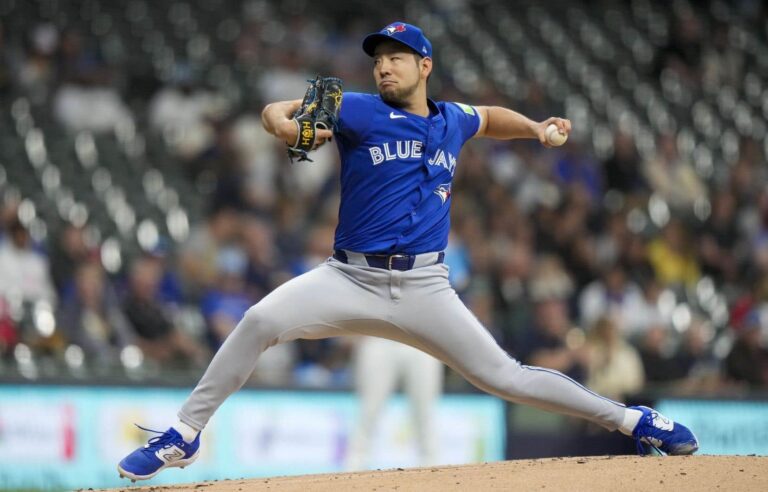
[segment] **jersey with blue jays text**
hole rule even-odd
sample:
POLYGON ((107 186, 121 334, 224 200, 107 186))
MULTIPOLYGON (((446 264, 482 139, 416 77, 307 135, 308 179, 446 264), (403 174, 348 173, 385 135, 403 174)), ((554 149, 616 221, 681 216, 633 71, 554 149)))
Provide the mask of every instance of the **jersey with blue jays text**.
POLYGON ((429 101, 431 116, 424 117, 403 111, 386 103, 377 95, 348 92, 343 96, 338 129, 335 136, 341 159, 341 201, 334 248, 366 253, 397 253, 414 254, 441 251, 446 247, 450 225, 449 214, 452 179, 456 170, 457 158, 464 143, 476 134, 480 125, 480 116, 475 108, 459 103, 429 101))

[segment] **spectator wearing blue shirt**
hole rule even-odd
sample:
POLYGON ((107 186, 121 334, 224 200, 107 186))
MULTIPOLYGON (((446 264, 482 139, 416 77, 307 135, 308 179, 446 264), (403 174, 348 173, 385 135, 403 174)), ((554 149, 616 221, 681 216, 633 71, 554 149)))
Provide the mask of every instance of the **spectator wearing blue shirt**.
POLYGON ((208 340, 212 349, 218 349, 243 316, 243 315, 254 302, 246 293, 244 276, 247 266, 247 260, 245 254, 237 247, 226 247, 219 252, 216 262, 218 273, 218 279, 214 286, 204 295, 201 305, 202 312, 206 320, 208 328, 208 340))

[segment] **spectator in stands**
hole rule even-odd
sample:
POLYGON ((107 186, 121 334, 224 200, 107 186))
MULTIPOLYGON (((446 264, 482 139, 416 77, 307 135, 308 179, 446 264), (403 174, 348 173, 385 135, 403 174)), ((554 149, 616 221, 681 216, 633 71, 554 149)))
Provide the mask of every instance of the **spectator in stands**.
POLYGON ((613 152, 609 158, 603 162, 603 178, 606 189, 618 191, 625 195, 635 195, 646 191, 647 185, 641 171, 640 159, 638 154, 633 136, 630 132, 619 130, 614 135, 613 152))
POLYGON ((551 219, 551 229, 545 225, 539 224, 539 237, 544 241, 539 245, 545 250, 550 249, 564 261, 567 270, 574 281, 576 288, 580 289, 595 279, 598 275, 598 259, 595 255, 596 250, 593 236, 589 231, 589 225, 593 217, 591 207, 590 196, 583 187, 577 185, 569 188, 565 201, 561 206, 559 211, 551 219))
POLYGON ((583 333, 573 326, 569 314, 567 301, 573 289, 571 280, 555 257, 549 257, 539 261, 531 285, 531 295, 535 304, 533 324, 523 335, 519 346, 522 360, 527 364, 555 369, 578 381, 584 381, 587 375, 588 361, 588 352, 576 333, 583 333))
POLYGON ((169 313, 161 302, 160 287, 163 273, 162 264, 152 257, 140 257, 133 262, 130 269, 127 294, 123 303, 123 309, 137 336, 137 344, 148 357, 164 365, 172 364, 183 365, 191 363, 200 367, 207 361, 207 352, 200 343, 175 326, 169 313))
POLYGON ((272 215, 276 244, 277 249, 283 258, 290 259, 294 259, 301 256, 304 252, 303 247, 307 230, 311 227, 311 211, 308 210, 308 203, 295 197, 291 198, 283 196, 276 204, 275 212, 272 215))
POLYGON ((41 104, 46 102, 57 81, 57 69, 54 57, 59 45, 59 32, 52 23, 37 24, 30 32, 29 37, 26 41, 26 48, 19 61, 16 76, 18 84, 23 91, 34 103, 41 104))
POLYGON ((600 279, 589 284, 581 292, 578 300, 581 325, 586 327, 595 326, 601 318, 609 316, 615 321, 624 336, 630 336, 644 329, 646 321, 643 317, 645 300, 641 288, 629 279, 623 267, 617 263, 607 268, 600 279))
POLYGON ((658 143, 658 152, 650 159, 643 163, 643 173, 654 191, 659 194, 661 198, 665 200, 673 210, 684 211, 690 211, 695 201, 706 194, 706 189, 690 163, 679 154, 674 136, 671 132, 660 135, 658 143))
POLYGON ((621 261, 621 255, 626 249, 630 239, 631 233, 627 225, 627 220, 626 213, 620 212, 615 212, 611 213, 605 213, 599 216, 600 228, 596 231, 594 244, 596 257, 599 259, 599 267, 603 270, 612 265, 621 261))
POLYGON ((309 202, 317 198, 319 194, 323 192, 330 179, 334 178, 337 167, 338 158, 336 149, 332 146, 328 145, 324 145, 315 152, 312 157, 313 161, 313 165, 309 168, 303 169, 298 166, 284 166, 279 168, 285 184, 294 194, 301 196, 304 201, 309 202))
POLYGON ((0 295, 8 299, 14 298, 27 302, 45 301, 52 307, 56 301, 56 293, 50 278, 48 260, 44 255, 34 249, 31 237, 27 229, 18 219, 14 218, 7 226, 6 236, 0 244, 0 295))
POLYGON ((638 321, 638 326, 642 331, 636 335, 640 335, 653 326, 669 326, 672 321, 672 312, 669 310, 662 311, 661 306, 662 295, 666 292, 663 287, 653 276, 649 276, 642 280, 641 287, 643 291, 644 299, 644 304, 638 306, 638 312, 634 313, 638 321))
POLYGON ((601 260, 596 256, 595 239, 586 229, 582 229, 573 239, 569 251, 562 256, 568 271, 574 280, 575 285, 577 290, 581 291, 584 287, 599 277, 599 267, 598 262, 601 260))
POLYGON ((737 332, 735 341, 725 361, 726 376, 732 381, 741 382, 755 388, 764 388, 768 386, 768 351, 763 343, 764 333, 768 328, 766 321, 766 308, 756 308, 749 313, 741 329, 737 332))
POLYGON ((247 257, 239 247, 229 246, 220 249, 217 253, 216 262, 216 272, 217 280, 206 293, 202 300, 201 308, 208 325, 208 338, 210 346, 213 351, 218 349, 248 309, 254 304, 254 300, 246 294, 245 273, 247 266, 247 257))
POLYGON ((496 316, 499 321, 498 327, 501 331, 501 346, 511 353, 517 353, 519 349, 518 344, 524 330, 529 329, 531 320, 530 280, 534 258, 534 253, 529 242, 513 242, 505 250, 505 254, 500 260, 499 268, 494 272, 494 279, 496 295, 496 316))
POLYGON ((149 262, 153 262, 160 273, 156 295, 156 300, 169 309, 179 309, 185 302, 183 288, 181 279, 175 268, 175 258, 173 255, 173 251, 167 239, 161 237, 155 245, 146 251, 144 259, 149 262))
POLYGON ((188 164, 190 173, 198 179, 213 179, 213 191, 209 199, 211 206, 218 208, 229 207, 245 211, 249 210, 250 206, 247 183, 244 177, 246 162, 235 142, 233 127, 231 121, 217 121, 212 124, 214 131, 214 140, 208 149, 188 164))
POLYGON ((585 383, 589 388, 609 398, 619 401, 624 401, 625 397, 641 390, 643 386, 645 377, 643 365, 638 351, 626 341, 617 322, 611 316, 605 316, 598 319, 589 331, 587 339, 588 361, 588 375, 585 383))
POLYGON ((666 67, 674 67, 682 72, 688 78, 696 77, 696 70, 701 62, 702 39, 705 33, 701 20, 695 10, 688 5, 683 5, 675 11, 676 15, 674 19, 667 44, 658 52, 658 71, 666 67))
MULTIPOLYGON (((531 149, 522 146, 518 152, 521 162, 519 175, 515 176, 514 189, 514 200, 524 212, 531 213, 536 207, 547 208, 554 208, 559 204, 561 197, 560 189, 552 181, 538 155, 533 153, 531 149)), ((473 186, 468 187, 476 193, 482 192, 484 188, 480 184, 475 182, 473 186)), ((488 180, 492 181, 491 177, 484 173, 488 180)), ((457 173, 461 171, 462 167, 458 167, 457 173)), ((479 165, 481 172, 484 166, 479 165)))
MULTIPOLYGON (((220 249, 217 256, 217 281, 207 292, 201 302, 201 308, 207 324, 207 339, 212 351, 218 349, 240 320, 244 314, 256 301, 249 293, 246 284, 246 274, 248 266, 248 256, 239 246, 229 246, 220 249)), ((255 366, 253 378, 261 383, 274 385, 291 383, 291 372, 295 362, 297 349, 295 343, 281 344, 268 350, 260 356, 255 366)))
POLYGON ((341 338, 314 340, 302 340, 294 344, 294 352, 293 383, 300 386, 313 387, 337 387, 349 384, 351 377, 350 371, 351 347, 352 339, 341 338))
POLYGON ((186 160, 191 160, 197 157, 214 143, 215 133, 212 121, 221 117, 225 107, 220 97, 200 84, 192 66, 188 63, 178 62, 174 68, 170 83, 155 95, 149 105, 149 120, 151 129, 162 134, 172 152, 186 160))
POLYGON ((558 184, 566 189, 576 187, 584 191, 589 198, 589 202, 594 205, 599 204, 602 195, 603 187, 599 164, 589 152, 585 152, 577 143, 570 143, 563 147, 563 152, 555 163, 553 171, 554 177, 558 184))
MULTIPOLYGON (((243 219, 242 231, 243 248, 248 260, 248 264, 246 272, 246 283, 249 294, 255 299, 260 299, 270 292, 281 283, 296 274, 292 272, 282 272, 282 266, 283 260, 275 243, 275 229, 269 221, 254 216, 243 219)), ((330 247, 332 241, 325 246, 330 247)))
MULTIPOLYGON (((588 208, 584 202, 579 200, 569 201, 562 200, 556 208, 540 207, 536 210, 535 219, 537 248, 548 253, 555 254, 562 258, 572 255, 572 246, 576 236, 585 232, 589 214, 588 208)), ((578 195, 573 193, 572 198, 578 195)))
POLYGON ((678 380, 684 376, 684 374, 674 359, 674 344, 669 329, 662 325, 655 325, 646 330, 640 343, 640 353, 647 381, 650 383, 661 384, 670 383, 678 380))
POLYGON ((59 313, 57 324, 68 341, 81 347, 87 356, 101 363, 109 363, 116 360, 117 351, 134 342, 133 331, 121 308, 119 301, 113 288, 109 281, 101 264, 95 260, 79 264, 75 272, 75 289, 71 296, 63 300, 59 313))
POLYGON ((720 361, 712 354, 711 343, 715 333, 709 322, 699 316, 694 316, 689 326, 684 333, 679 347, 674 358, 683 376, 691 381, 691 385, 697 385, 703 390, 707 385, 717 387, 720 373, 720 361))
POLYGON ((768 169, 763 165, 764 159, 761 144, 750 138, 743 138, 740 143, 738 161, 729 169, 727 188, 736 201, 736 207, 743 211, 748 210, 753 211, 755 206, 759 202, 761 194, 765 193, 765 184, 768 180, 768 169))
MULTIPOLYGON (((445 263, 449 269, 449 281, 456 292, 461 296, 467 289, 472 278, 470 270, 471 266, 469 258, 469 251, 459 235, 455 232, 450 232, 448 239, 448 243, 445 250, 445 263)), ((329 248, 332 243, 328 243, 325 247, 321 247, 320 238, 315 238, 316 244, 314 248, 316 258, 329 248)), ((333 236, 333 227, 327 224, 325 234, 329 234, 332 239, 333 236)))
POLYGON ((333 253, 333 241, 335 229, 334 225, 330 224, 318 224, 309 231, 306 241, 303 255, 294 262, 291 266, 291 275, 296 276, 302 274, 312 269, 319 264, 327 260, 333 253))
POLYGON ((645 285, 648 279, 657 277, 649 257, 648 240, 640 234, 630 232, 622 238, 621 247, 619 251, 619 260, 632 280, 641 285, 645 285))
POLYGON ((51 277, 59 295, 63 296, 73 288, 74 273, 78 266, 97 254, 97 250, 89 245, 85 233, 85 229, 67 222, 51 243, 50 255, 51 277))
POLYGON ((188 290, 187 295, 193 299, 197 299, 201 292, 215 284, 217 276, 217 260, 221 248, 235 243, 239 236, 241 224, 241 215, 237 210, 229 208, 214 209, 205 221, 193 227, 188 239, 181 247, 179 262, 183 283, 188 290))
POLYGON ((96 50, 85 48, 86 41, 79 32, 71 30, 64 33, 61 43, 59 62, 59 75, 64 82, 53 98, 53 115, 68 129, 74 131, 87 131, 98 133, 113 131, 119 126, 132 123, 132 116, 113 84, 112 74, 100 54, 96 50))
POLYGON ((768 276, 758 274, 751 276, 750 283, 750 288, 744 292, 732 303, 729 310, 730 318, 729 323, 731 328, 737 331, 741 330, 744 326, 750 315, 753 311, 763 305, 768 305, 768 276))
POLYGON ((720 286, 724 282, 734 282, 738 273, 738 261, 735 250, 739 236, 736 203, 735 197, 728 191, 722 190, 715 194, 712 201, 712 212, 697 235, 697 246, 703 274, 712 276, 720 286))
POLYGON ((303 94, 307 86, 307 79, 314 77, 307 65, 302 63, 302 53, 295 49, 288 48, 274 51, 273 54, 277 63, 267 72, 262 75, 259 81, 259 91, 264 101, 287 100, 296 98, 296 94, 303 94))
POLYGON ((746 63, 746 52, 738 47, 738 43, 732 43, 729 39, 737 39, 739 36, 729 36, 730 29, 740 29, 728 23, 718 23, 714 25, 709 37, 710 43, 703 43, 700 64, 702 86, 710 93, 715 93, 725 86, 736 86, 742 82, 746 63))
POLYGON ((662 284, 675 287, 693 287, 700 278, 700 271, 695 251, 692 247, 689 234, 685 226, 680 220, 673 218, 663 229, 660 236, 653 240, 648 247, 648 257, 657 277, 662 284))
POLYGON ((278 168, 282 163, 283 156, 275 151, 275 140, 263 127, 256 111, 244 114, 233 123, 232 133, 233 143, 242 162, 242 173, 241 177, 245 191, 245 197, 247 202, 252 209, 263 212, 271 211, 277 198, 276 179, 278 168))

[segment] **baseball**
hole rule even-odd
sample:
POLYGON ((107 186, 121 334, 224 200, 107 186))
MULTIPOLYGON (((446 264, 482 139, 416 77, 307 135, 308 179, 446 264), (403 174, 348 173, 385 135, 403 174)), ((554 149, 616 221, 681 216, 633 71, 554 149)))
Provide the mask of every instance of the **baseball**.
POLYGON ((561 133, 558 128, 555 124, 551 124, 546 128, 545 133, 548 143, 553 146, 561 146, 566 142, 568 137, 567 133, 561 133))

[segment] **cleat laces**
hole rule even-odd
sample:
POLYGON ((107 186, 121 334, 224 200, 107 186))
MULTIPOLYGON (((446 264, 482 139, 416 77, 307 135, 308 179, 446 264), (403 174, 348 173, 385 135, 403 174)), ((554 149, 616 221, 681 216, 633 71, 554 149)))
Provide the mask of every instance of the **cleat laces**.
POLYGON ((642 436, 638 433, 635 438, 638 455, 642 456, 653 453, 647 452, 644 444, 647 444, 651 449, 656 451, 660 455, 665 454, 650 440, 652 439, 660 443, 664 442, 661 435, 664 431, 658 428, 654 423, 655 418, 659 415, 656 411, 652 410, 641 418, 641 420, 638 424, 637 429, 642 425, 646 431, 647 435, 642 436))
POLYGON ((137 424, 133 425, 144 431, 153 433, 158 435, 149 439, 142 450, 146 454, 154 454, 157 450, 171 447, 176 437, 168 431, 159 431, 143 427, 137 424))

